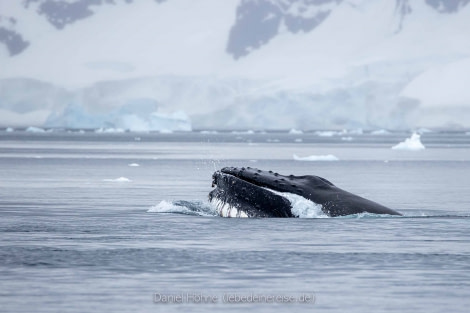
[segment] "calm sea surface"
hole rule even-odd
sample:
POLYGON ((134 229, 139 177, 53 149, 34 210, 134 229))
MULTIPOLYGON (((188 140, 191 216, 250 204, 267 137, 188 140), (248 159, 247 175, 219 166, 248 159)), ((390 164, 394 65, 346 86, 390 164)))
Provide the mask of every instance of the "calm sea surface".
POLYGON ((151 133, 73 133, 64 131, 40 133, 0 131, 0 312, 7 312, 287 312, 333 311, 353 312, 467 312, 470 305, 470 135, 464 132, 423 133, 421 140, 426 147, 424 151, 397 151, 390 148, 412 134, 408 133, 373 134, 357 132, 343 133, 233 132, 151 133), (388 206, 403 213, 403 218, 366 215, 337 218, 289 219, 232 219, 215 216, 207 202, 212 172, 225 166, 251 166, 286 174, 312 174, 324 177, 342 188, 388 206), (294 161, 293 154, 300 156, 335 155, 340 161, 294 161))

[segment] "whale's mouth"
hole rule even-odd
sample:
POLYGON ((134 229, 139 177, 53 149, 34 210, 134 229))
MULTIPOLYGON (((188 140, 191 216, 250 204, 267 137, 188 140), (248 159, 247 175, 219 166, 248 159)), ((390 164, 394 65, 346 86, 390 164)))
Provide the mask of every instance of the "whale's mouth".
POLYGON ((209 201, 214 205, 219 215, 225 217, 294 217, 291 210, 291 202, 286 198, 265 186, 261 183, 257 184, 256 180, 246 180, 242 177, 230 173, 230 168, 226 168, 215 172, 212 177, 212 187, 216 188, 209 193, 209 201))

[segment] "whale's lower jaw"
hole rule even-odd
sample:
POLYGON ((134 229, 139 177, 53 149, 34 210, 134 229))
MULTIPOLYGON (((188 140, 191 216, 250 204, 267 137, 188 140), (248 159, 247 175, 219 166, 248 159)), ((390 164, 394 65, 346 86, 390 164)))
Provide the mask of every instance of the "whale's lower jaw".
POLYGON ((245 211, 220 199, 216 198, 212 198, 211 200, 210 198, 210 203, 214 206, 216 210, 218 215, 222 217, 247 218, 249 217, 253 217, 255 216, 251 216, 245 211))
POLYGON ((218 171, 213 174, 213 186, 217 186, 209 194, 209 200, 215 207, 219 216, 230 217, 247 217, 251 218, 276 217, 293 217, 291 210, 291 203, 285 198, 265 188, 245 181, 232 175, 218 171))

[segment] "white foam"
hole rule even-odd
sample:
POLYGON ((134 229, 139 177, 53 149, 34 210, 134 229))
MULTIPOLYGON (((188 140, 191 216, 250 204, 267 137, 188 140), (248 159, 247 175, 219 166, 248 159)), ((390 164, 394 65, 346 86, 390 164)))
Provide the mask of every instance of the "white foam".
POLYGON ((128 178, 124 177, 118 177, 120 178, 112 179, 103 179, 103 181, 108 182, 131 182, 133 181, 128 178))
POLYGON ((300 157, 295 154, 294 153, 293 158, 294 160, 299 161, 339 161, 339 159, 335 156, 331 154, 325 155, 313 155, 304 157, 300 157))
POLYGON ((395 150, 396 150, 417 151, 424 150, 425 146, 421 143, 420 139, 420 135, 416 133, 413 133, 410 138, 408 138, 404 141, 399 143, 391 148, 395 150))
POLYGON ((172 213, 192 215, 205 216, 215 216, 217 213, 213 207, 213 206, 206 202, 194 201, 170 201, 162 200, 160 203, 148 209, 147 212, 152 213, 172 213))
POLYGON ((190 211, 188 208, 176 205, 173 202, 169 201, 162 200, 159 204, 156 205, 151 207, 147 212, 158 213, 170 213, 179 212, 190 211))
POLYGON ((394 218, 399 217, 399 216, 387 214, 378 214, 367 212, 361 212, 361 213, 345 215, 336 217, 337 218, 354 218, 358 219, 367 218, 394 218))

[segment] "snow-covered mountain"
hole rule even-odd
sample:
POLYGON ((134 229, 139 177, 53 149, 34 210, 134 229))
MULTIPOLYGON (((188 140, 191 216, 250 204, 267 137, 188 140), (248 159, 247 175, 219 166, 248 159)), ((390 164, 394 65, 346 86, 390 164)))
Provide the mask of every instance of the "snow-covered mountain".
POLYGON ((0 126, 41 126, 83 128, 118 127, 140 130, 156 129, 227 128, 278 129, 372 128, 404 129, 417 127, 470 128, 470 13, 470 0, 65 0, 0 0, 0 126))

